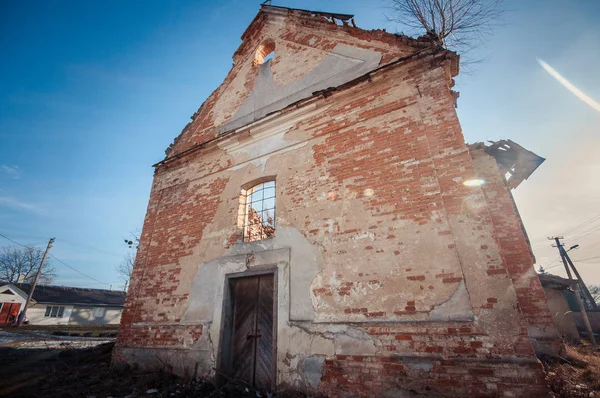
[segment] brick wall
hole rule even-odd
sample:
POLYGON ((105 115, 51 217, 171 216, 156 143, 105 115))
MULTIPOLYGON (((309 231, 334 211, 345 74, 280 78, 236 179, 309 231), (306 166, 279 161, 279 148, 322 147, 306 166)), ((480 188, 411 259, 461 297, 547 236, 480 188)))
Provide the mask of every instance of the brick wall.
POLYGON ((544 291, 534 269, 534 260, 523 225, 510 190, 494 158, 485 152, 483 144, 476 144, 471 146, 471 154, 477 170, 478 177, 484 179, 486 183, 481 187, 486 198, 486 202, 491 214, 496 233, 496 238, 502 250, 502 259, 505 270, 510 277, 515 287, 519 308, 525 317, 529 332, 537 352, 553 355, 562 349, 544 291))

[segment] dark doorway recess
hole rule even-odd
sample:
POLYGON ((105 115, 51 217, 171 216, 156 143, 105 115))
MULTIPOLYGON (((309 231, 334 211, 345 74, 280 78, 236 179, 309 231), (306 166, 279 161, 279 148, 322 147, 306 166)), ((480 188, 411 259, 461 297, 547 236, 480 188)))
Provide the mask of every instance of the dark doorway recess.
POLYGON ((276 277, 273 269, 229 275, 226 280, 222 335, 220 371, 230 379, 242 380, 259 389, 273 390, 275 383, 276 323, 276 277))

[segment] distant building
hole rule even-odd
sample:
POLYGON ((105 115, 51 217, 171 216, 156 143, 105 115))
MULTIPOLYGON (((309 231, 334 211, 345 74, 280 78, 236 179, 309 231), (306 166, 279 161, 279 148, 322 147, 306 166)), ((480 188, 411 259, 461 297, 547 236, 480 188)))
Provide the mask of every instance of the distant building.
MULTIPOLYGON (((572 280, 549 274, 540 274, 539 278, 545 293, 547 300, 549 309, 552 315, 557 328, 562 337, 574 342, 578 342, 582 334, 585 336, 587 332, 576 298, 573 287, 577 284, 577 280, 572 280)), ((591 325, 592 329, 595 334, 600 334, 600 311, 587 308, 586 313, 591 325)))
MULTIPOLYGON (((34 325, 77 325, 100 324, 119 324, 125 300, 125 295, 123 291, 55 286, 38 285, 35 289, 31 303, 27 311, 27 320, 34 325)), ((0 325, 9 323, 11 315, 15 312, 20 313, 24 307, 31 288, 30 284, 9 284, 0 285, 0 325)))

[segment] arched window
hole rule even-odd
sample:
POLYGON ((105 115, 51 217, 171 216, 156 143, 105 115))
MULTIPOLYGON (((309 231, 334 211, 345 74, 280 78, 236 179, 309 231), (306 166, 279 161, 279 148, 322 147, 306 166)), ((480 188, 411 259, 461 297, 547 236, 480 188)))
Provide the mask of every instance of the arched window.
POLYGON ((243 229, 243 238, 244 242, 250 242, 269 238, 275 235, 275 217, 276 204, 275 181, 270 181, 262 182, 243 190, 240 199, 240 208, 238 222, 243 229))
POLYGON ((273 57, 275 53, 275 42, 271 39, 267 39, 262 42, 257 49, 255 55, 254 62, 253 60, 254 65, 259 65, 264 63, 273 57))

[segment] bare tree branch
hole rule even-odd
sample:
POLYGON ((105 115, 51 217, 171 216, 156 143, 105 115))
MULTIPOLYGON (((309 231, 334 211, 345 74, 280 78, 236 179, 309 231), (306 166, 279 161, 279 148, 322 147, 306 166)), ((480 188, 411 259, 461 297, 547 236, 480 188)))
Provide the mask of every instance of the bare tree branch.
POLYGON ((433 45, 441 45, 462 55, 468 53, 482 44, 487 37, 493 33, 493 29, 499 24, 505 11, 504 0, 391 0, 391 13, 388 19, 399 24, 407 30, 405 33, 411 36, 421 36, 426 35, 430 37, 433 45))
MULTIPOLYGON (((17 283, 20 275, 24 275, 24 280, 27 284, 32 282, 39 268, 45 250, 32 246, 27 246, 23 247, 17 246, 8 246, 0 248, 0 280, 4 282, 13 283, 17 283)), ((38 284, 50 284, 57 275, 50 259, 47 259, 42 270, 38 284)))
POLYGON ((126 290, 132 273, 135 260, 135 252, 128 252, 125 256, 123 260, 115 267, 116 272, 123 283, 123 290, 126 290))
POLYGON ((132 250, 128 252, 120 263, 115 266, 115 269, 120 278, 123 283, 123 290, 126 291, 127 290, 135 262, 137 251, 139 245, 140 239, 140 231, 136 230, 135 232, 130 233, 130 238, 124 239, 124 243, 132 250))

